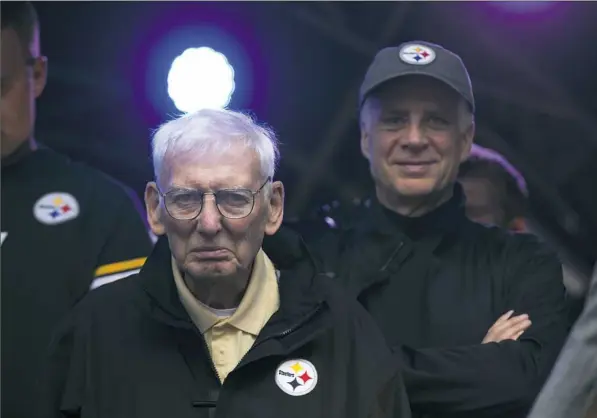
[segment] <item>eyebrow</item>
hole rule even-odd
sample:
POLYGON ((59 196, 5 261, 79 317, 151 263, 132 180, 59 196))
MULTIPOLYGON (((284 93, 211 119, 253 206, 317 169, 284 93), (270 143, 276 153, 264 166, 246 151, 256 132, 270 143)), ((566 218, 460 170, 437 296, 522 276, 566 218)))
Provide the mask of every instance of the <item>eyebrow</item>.
MULTIPOLYGON (((169 188, 171 190, 186 190, 201 191, 205 193, 206 189, 198 185, 192 186, 184 186, 175 184, 171 184, 169 188)), ((235 190, 246 189, 251 190, 251 187, 239 185, 240 186, 229 186, 215 187, 211 187, 211 190, 215 191, 222 190, 235 190)))
POLYGON ((407 111, 409 110, 397 109, 385 109, 387 110, 383 110, 379 113, 383 116, 384 115, 402 115, 410 113, 407 111))
MULTIPOLYGON (((390 109, 382 110, 380 113, 380 117, 395 116, 393 115, 400 116, 404 116, 409 114, 411 112, 407 109, 392 108, 390 109)), ((441 116, 446 118, 450 117, 450 112, 444 108, 444 110, 437 108, 431 109, 423 109, 423 115, 441 116)))

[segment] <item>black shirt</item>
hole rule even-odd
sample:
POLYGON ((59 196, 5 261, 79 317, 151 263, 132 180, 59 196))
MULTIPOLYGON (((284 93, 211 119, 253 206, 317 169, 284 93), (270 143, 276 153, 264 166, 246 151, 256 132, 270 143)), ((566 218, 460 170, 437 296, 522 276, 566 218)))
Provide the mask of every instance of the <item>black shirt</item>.
POLYGON ((13 418, 28 417, 36 377, 53 328, 67 312, 90 288, 138 271, 153 246, 140 214, 131 201, 131 195, 121 186, 106 176, 81 164, 73 163, 63 156, 44 147, 28 153, 25 145, 10 158, 2 161, 1 196, 2 316, 1 321, 2 343, 2 416, 13 418))

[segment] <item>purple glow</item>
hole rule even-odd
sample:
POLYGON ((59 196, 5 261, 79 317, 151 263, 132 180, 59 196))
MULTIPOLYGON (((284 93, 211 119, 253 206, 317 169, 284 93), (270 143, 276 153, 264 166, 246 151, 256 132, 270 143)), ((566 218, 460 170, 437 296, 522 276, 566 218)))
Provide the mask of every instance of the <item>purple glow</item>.
POLYGON ((494 7, 502 9, 504 11, 517 14, 523 14, 541 12, 545 11, 552 8, 560 2, 550 1, 494 1, 487 3, 494 7))
POLYGON ((234 68, 234 80, 235 88, 228 106, 240 109, 250 109, 257 113, 264 107, 269 95, 269 63, 272 59, 265 54, 252 26, 254 22, 212 2, 152 2, 152 12, 136 25, 135 35, 125 65, 140 116, 148 126, 154 127, 181 111, 171 97, 167 81, 172 62, 189 47, 205 46, 224 55, 230 66, 234 68))

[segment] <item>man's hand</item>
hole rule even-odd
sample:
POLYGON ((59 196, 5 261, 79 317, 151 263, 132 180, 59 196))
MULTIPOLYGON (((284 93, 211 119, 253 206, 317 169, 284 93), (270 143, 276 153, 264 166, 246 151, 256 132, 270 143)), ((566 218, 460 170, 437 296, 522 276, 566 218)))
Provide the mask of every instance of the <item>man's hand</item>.
POLYGON ((494 342, 500 342, 506 340, 517 340, 532 324, 527 314, 511 317, 514 311, 509 311, 503 315, 492 325, 482 342, 484 344, 494 342))

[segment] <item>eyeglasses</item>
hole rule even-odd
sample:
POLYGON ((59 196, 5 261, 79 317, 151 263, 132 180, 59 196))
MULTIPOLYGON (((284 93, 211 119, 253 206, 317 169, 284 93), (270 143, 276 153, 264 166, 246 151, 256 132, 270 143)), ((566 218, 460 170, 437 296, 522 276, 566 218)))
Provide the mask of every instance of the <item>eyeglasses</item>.
POLYGON ((239 219, 247 217, 254 210, 255 196, 260 193, 267 183, 272 180, 269 176, 261 187, 255 191, 248 189, 221 189, 214 192, 203 192, 199 190, 178 188, 172 189, 164 194, 158 190, 163 199, 166 210, 171 217, 178 220, 192 220, 199 216, 204 205, 204 197, 207 195, 213 195, 219 212, 223 217, 231 219, 239 219))

